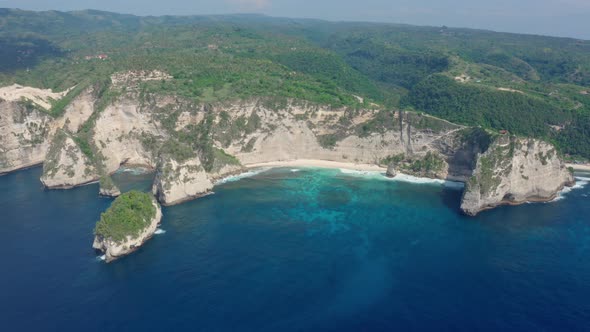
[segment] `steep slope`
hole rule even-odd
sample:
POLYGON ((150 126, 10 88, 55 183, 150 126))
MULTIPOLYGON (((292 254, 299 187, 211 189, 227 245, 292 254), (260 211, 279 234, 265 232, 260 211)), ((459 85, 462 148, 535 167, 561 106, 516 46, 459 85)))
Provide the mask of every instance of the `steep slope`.
POLYGON ((47 96, 48 92, 33 88, 23 87, 15 91, 11 91, 10 101, 0 99, 0 174, 39 164, 43 162, 53 135, 60 128, 67 128, 68 132, 76 133, 94 112, 94 105, 96 97, 92 88, 84 90, 66 106, 62 115, 56 118, 49 115, 50 109, 46 108, 52 97, 60 96, 64 94, 55 93, 47 96))
MULTIPOLYGON (((430 116, 407 111, 364 108, 334 107, 292 99, 277 103, 261 98, 222 103, 202 104, 173 94, 147 93, 140 86, 154 75, 143 73, 116 75, 115 83, 96 93, 89 88, 66 106, 62 116, 52 120, 42 110, 30 109, 16 102, 2 102, 3 111, 12 117, 2 119, 7 132, 14 134, 0 137, 13 152, 9 153, 12 169, 24 168, 32 162, 45 161, 42 181, 47 188, 68 188, 101 179, 101 193, 111 195, 120 194, 108 176, 124 164, 141 165, 157 170, 154 193, 162 204, 172 205, 210 193, 217 179, 242 170, 243 165, 302 159, 313 159, 389 166, 390 172, 468 182, 462 205, 465 213, 474 214, 485 208, 508 202, 514 204, 528 200, 548 199, 572 180, 552 146, 537 140, 520 138, 504 142, 507 137, 490 133, 480 128, 469 128, 430 116), (15 139, 17 132, 30 133, 36 134, 37 145, 32 145, 29 140, 15 139)), ((168 75, 159 72, 160 79, 170 79, 168 75)))
POLYGON ((213 189, 213 184, 209 176, 202 166, 199 158, 193 158, 179 162, 173 159, 167 158, 163 158, 160 163, 153 187, 153 193, 163 205, 172 205, 176 204, 205 195, 213 189))
POLYGON ((54 136, 46 157, 43 167, 43 172, 41 181, 46 188, 55 189, 66 189, 85 184, 94 181, 98 179, 98 174, 96 168, 92 162, 87 156, 83 154, 80 148, 71 135, 65 130, 58 130, 54 136))
POLYGON ((566 186, 571 186, 575 182, 572 174, 565 166, 564 162, 559 158, 555 149, 552 145, 538 140, 504 136, 499 136, 478 159, 473 175, 467 182, 461 203, 461 208, 467 215, 475 215, 483 210, 506 204, 518 204, 528 201, 548 201, 554 199, 557 193, 566 186))
POLYGON ((51 126, 53 119, 49 116, 31 105, 26 103, 4 101, 0 100, 0 174, 35 165, 43 162, 49 145, 48 137, 50 136, 51 126))
POLYGON ((121 257, 129 254, 136 250, 152 237, 161 221, 162 215, 161 207, 151 195, 135 191, 131 191, 122 195, 116 199, 108 210, 101 215, 101 219, 97 224, 95 230, 95 236, 92 247, 104 253, 104 259, 107 263, 121 257))

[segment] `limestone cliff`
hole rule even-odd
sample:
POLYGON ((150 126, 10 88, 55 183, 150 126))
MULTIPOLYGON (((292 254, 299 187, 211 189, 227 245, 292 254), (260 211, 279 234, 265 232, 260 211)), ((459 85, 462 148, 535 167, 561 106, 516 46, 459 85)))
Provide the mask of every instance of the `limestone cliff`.
POLYGON ((561 189, 574 183, 573 175, 567 170, 563 161, 559 158, 555 149, 552 145, 539 140, 504 136, 499 136, 492 142, 487 150, 479 156, 472 177, 467 181, 460 208, 468 215, 475 215, 483 210, 504 204, 518 204, 528 201, 546 201, 554 199, 561 189))
MULTIPOLYGON (((530 143, 517 143, 513 154, 502 154, 495 167, 502 170, 494 173, 494 183, 503 178, 493 191, 487 192, 486 158, 503 145, 499 140, 492 144, 491 135, 481 128, 469 128, 430 116, 400 110, 333 108, 297 100, 287 100, 276 105, 263 98, 213 104, 202 104, 174 95, 161 95, 142 91, 140 83, 158 79, 171 79, 167 74, 138 72, 113 75, 110 84, 85 89, 65 107, 63 115, 53 119, 39 104, 22 101, 0 101, 0 174, 45 161, 43 181, 46 186, 65 188, 83 184, 115 171, 123 164, 143 165, 157 170, 154 192, 162 204, 171 205, 208 193, 217 179, 242 170, 242 165, 301 159, 315 159, 342 162, 376 164, 389 167, 389 174, 401 173, 467 182, 471 177, 463 202, 466 213, 473 214, 483 208, 509 202, 551 197, 559 189, 564 172, 560 170, 554 186, 549 184, 535 173, 558 174, 550 168, 561 162, 548 144, 539 142, 532 145, 533 152, 519 152, 530 143), (65 127, 67 139, 55 139, 53 134, 65 127), (545 150, 541 164, 535 162, 530 155, 536 155, 545 150), (510 171, 500 163, 507 160, 518 169, 510 171), (518 159, 524 153, 526 162, 518 159), (84 147, 84 155, 76 142, 84 147)), ((101 194, 116 195, 118 191, 101 185, 101 194)))
POLYGON ((95 236, 93 243, 93 248, 101 251, 104 253, 106 262, 110 262, 116 259, 131 253, 136 250, 154 235, 158 225, 159 225, 162 217, 162 213, 160 205, 153 199, 153 203, 156 208, 156 213, 146 228, 140 232, 138 236, 134 237, 128 236, 122 241, 117 242, 112 239, 99 236, 95 236))
POLYGON ((43 174, 40 180, 46 188, 57 189, 65 189, 95 181, 99 178, 93 163, 89 159, 81 150, 70 134, 65 130, 59 130, 54 136, 43 166, 43 174))
POLYGON ((213 187, 213 183, 205 170, 204 170, 199 158, 192 158, 185 161, 179 162, 168 157, 169 158, 163 158, 159 164, 153 187, 153 193, 163 205, 172 205, 210 193, 213 187))
POLYGON ((9 100, 0 100, 0 174, 24 168, 42 163, 45 159, 52 137, 57 130, 64 127, 73 133, 77 132, 82 124, 86 122, 94 111, 95 96, 92 88, 84 90, 66 106, 63 114, 55 118, 49 115, 51 99, 47 98, 63 96, 63 94, 49 94, 44 90, 23 87, 15 91, 4 91, 5 97, 10 96, 9 100))
POLYGON ((128 94, 108 105, 98 116, 92 128, 93 132, 92 142, 97 149, 104 157, 104 166, 107 173, 115 172, 123 164, 132 164, 148 166, 154 168, 157 161, 157 150, 152 153, 151 149, 156 149, 168 136, 166 132, 160 129, 159 122, 152 112, 154 109, 143 107, 136 94, 128 94), (144 142, 141 138, 154 138, 153 142, 144 142))
POLYGON ((30 103, 22 102, 14 102, 4 101, 0 99, 0 174, 31 166, 44 162, 46 152, 49 146, 48 136, 51 130, 52 118, 30 103))

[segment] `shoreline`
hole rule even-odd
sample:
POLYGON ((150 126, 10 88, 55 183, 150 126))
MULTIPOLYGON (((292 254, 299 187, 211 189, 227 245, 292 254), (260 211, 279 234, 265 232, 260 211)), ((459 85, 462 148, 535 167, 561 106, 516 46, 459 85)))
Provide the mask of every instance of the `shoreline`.
MULTIPOLYGON (((464 188, 464 182, 459 179, 438 179, 423 177, 418 177, 402 173, 398 173, 395 177, 390 178, 385 176, 387 168, 372 164, 339 162, 322 160, 302 159, 296 160, 282 161, 248 164, 243 166, 247 171, 240 176, 234 177, 229 181, 236 180, 257 174, 256 169, 264 170, 266 169, 295 167, 293 168, 313 168, 334 169, 342 171, 344 173, 366 175, 371 174, 375 175, 379 174, 380 178, 388 180, 405 182, 417 184, 434 184, 441 185, 452 188, 464 188)), ((220 184, 226 181, 216 183, 220 184)))
POLYGON ((570 167, 574 169, 574 171, 577 171, 590 172, 590 164, 574 164, 566 163, 566 167, 570 167))
POLYGON ((365 171, 386 172, 387 168, 373 164, 369 164, 345 162, 341 162, 309 159, 296 159, 296 160, 268 162, 247 164, 243 166, 248 169, 270 167, 268 168, 291 167, 323 168, 334 169, 346 169, 356 171, 365 171))

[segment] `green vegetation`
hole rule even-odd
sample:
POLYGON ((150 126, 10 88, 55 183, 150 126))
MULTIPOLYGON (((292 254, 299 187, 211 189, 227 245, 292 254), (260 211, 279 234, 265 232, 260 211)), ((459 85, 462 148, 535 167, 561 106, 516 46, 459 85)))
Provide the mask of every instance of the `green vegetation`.
POLYGON ((130 191, 119 196, 112 204, 106 212, 102 213, 100 219, 95 226, 94 234, 103 238, 112 240, 119 243, 125 240, 127 236, 136 237, 148 226, 156 214, 156 208, 153 203, 153 197, 149 194, 136 191, 130 191))
POLYGON ((383 133, 387 131, 398 130, 397 123, 395 119, 395 112, 391 111, 382 110, 377 113, 372 119, 366 122, 359 125, 356 130, 359 137, 366 137, 374 133, 383 133))
POLYGON ((172 159, 177 161, 177 162, 181 163, 191 158, 194 158, 196 155, 192 148, 188 145, 171 138, 164 143, 160 149, 160 154, 164 156, 168 156, 172 159))
POLYGON ((380 161, 380 165, 388 166, 388 165, 392 164, 396 165, 406 160, 406 157, 404 153, 399 153, 401 154, 391 155, 381 160, 380 161))
POLYGON ((80 84, 75 86, 72 90, 68 92, 66 96, 59 100, 54 102, 49 112, 53 117, 58 117, 64 113, 67 106, 84 90, 87 86, 80 84))
POLYGON ((48 150, 45 160, 43 164, 43 174, 52 177, 57 173, 59 167, 60 157, 62 150, 65 146, 68 135, 64 130, 58 130, 55 134, 48 150))
MULTIPOLYGON (((141 98, 156 94, 175 95, 199 105, 249 99, 261 100, 267 106, 280 110, 291 99, 346 108, 412 109, 459 123, 546 139, 556 144, 561 152, 575 158, 590 158, 590 41, 453 28, 361 23, 333 23, 314 20, 278 19, 253 15, 174 17, 140 17, 96 11, 62 12, 32 12, 2 9, 0 15, 0 86, 16 83, 61 91, 74 87, 64 99, 55 102, 50 112, 54 117, 62 114, 67 104, 85 88, 107 81, 112 73, 139 70, 159 70, 171 75, 172 79, 141 82, 137 88, 141 98), (97 59, 98 54, 106 54, 108 59, 97 59)), ((213 167, 215 156, 211 143, 212 136, 224 146, 258 128, 257 121, 247 116, 239 119, 223 119, 218 128, 209 119, 180 133, 174 139, 187 145, 201 156, 207 169, 213 167)), ((383 111, 378 120, 360 125, 355 131, 360 137, 395 128, 392 111, 383 111)), ((438 131, 444 130, 448 124, 423 116, 409 119, 413 125, 438 131)), ((96 160, 95 149, 88 137, 88 124, 75 139, 85 154, 96 160)), ((116 98, 120 91, 95 89, 101 101, 95 106, 100 111, 116 98)), ((334 134, 319 138, 323 146, 332 147, 344 133, 336 127, 334 134)), ((170 110, 161 113, 163 120, 172 122, 178 114, 170 110)))
POLYGON ((115 189, 116 187, 115 183, 109 175, 104 175, 100 177, 99 184, 100 188, 103 189, 108 190, 115 189))
POLYGON ((214 148, 214 162, 211 171, 216 172, 220 171, 224 166, 228 165, 232 165, 236 166, 240 165, 240 164, 239 160, 235 157, 226 153, 226 152, 220 149, 214 148))
POLYGON ((409 169, 416 173, 430 173, 437 172, 442 170, 444 166, 444 160, 438 155, 429 151, 423 158, 419 159, 413 160, 409 166, 409 169))
POLYGON ((410 123, 412 127, 419 129, 425 130, 429 130, 435 133, 447 132, 456 129, 461 128, 457 125, 441 119, 426 115, 422 114, 417 114, 413 112, 405 112, 406 117, 406 121, 410 123))
POLYGON ((496 190, 502 181, 502 177, 506 176, 510 173, 512 166, 512 157, 514 153, 515 145, 515 137, 509 137, 505 139, 510 141, 508 145, 500 145, 501 142, 497 141, 493 144, 491 144, 489 149, 483 154, 479 160, 479 173, 470 178, 467 184, 472 186, 479 183, 480 194, 486 195, 496 190))
POLYGON ((403 153, 389 156, 380 161, 380 165, 393 165, 395 169, 410 175, 423 176, 431 177, 436 175, 436 174, 444 169, 445 163, 444 159, 439 155, 430 151, 429 151, 423 156, 407 156, 403 153))
POLYGON ((338 142, 339 141, 345 137, 344 135, 332 134, 324 134, 326 135, 321 135, 317 136, 318 144, 319 142, 320 146, 326 149, 331 149, 335 147, 338 142))
POLYGON ((577 115, 576 120, 559 132, 555 138, 555 142, 565 151, 575 156, 579 156, 590 159, 590 113, 584 114, 577 115))
POLYGON ((435 116, 444 118, 454 122, 470 125, 479 125, 498 130, 507 130, 513 133, 530 136, 543 137, 548 137, 551 129, 548 125, 556 125, 571 120, 571 113, 556 108, 548 102, 536 97, 527 96, 517 93, 502 91, 487 87, 480 87, 457 83, 453 80, 443 75, 434 75, 415 86, 405 99, 405 103, 435 116))

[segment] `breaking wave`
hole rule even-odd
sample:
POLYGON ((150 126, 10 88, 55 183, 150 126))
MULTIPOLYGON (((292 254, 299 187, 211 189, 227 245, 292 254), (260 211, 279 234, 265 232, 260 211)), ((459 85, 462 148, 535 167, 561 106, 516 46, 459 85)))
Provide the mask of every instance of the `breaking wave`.
POLYGON ((550 202, 554 202, 559 201, 565 198, 564 194, 565 195, 571 192, 571 191, 584 188, 589 182, 590 184, 590 178, 586 177, 575 177, 576 181, 577 180, 575 185, 571 187, 566 187, 560 191, 555 199, 550 202))
POLYGON ((252 170, 242 173, 235 175, 229 176, 219 180, 214 185, 218 185, 231 182, 234 182, 245 178, 252 177, 259 174, 267 171, 272 168, 268 167, 263 167, 265 168, 261 168, 252 170))
POLYGON ((438 179, 434 179, 418 177, 413 176, 404 174, 398 174, 392 178, 386 177, 385 173, 378 171, 364 171, 345 169, 339 169, 341 173, 349 175, 375 178, 383 180, 404 182, 418 184, 429 184, 442 185, 447 188, 454 189, 464 189, 464 184, 460 182, 450 181, 438 179))

